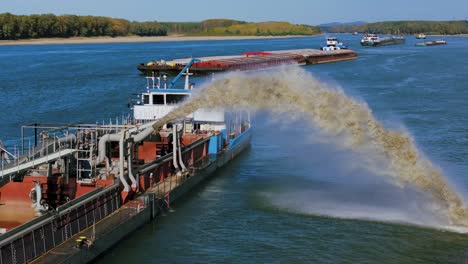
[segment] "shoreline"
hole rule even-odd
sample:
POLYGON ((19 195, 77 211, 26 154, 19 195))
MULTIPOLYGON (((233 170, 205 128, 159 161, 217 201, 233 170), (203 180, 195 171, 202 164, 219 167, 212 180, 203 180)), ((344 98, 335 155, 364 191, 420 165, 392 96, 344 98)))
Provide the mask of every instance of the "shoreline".
POLYGON ((31 39, 9 40, 0 40, 0 46, 30 45, 68 44, 97 44, 120 43, 133 43, 156 42, 168 42, 191 41, 229 40, 237 40, 260 39, 270 39, 293 38, 300 38, 316 36, 317 35, 296 35, 274 36, 191 36, 173 35, 171 36, 154 36, 146 37, 134 36, 112 37, 84 37, 62 38, 47 38, 31 39))

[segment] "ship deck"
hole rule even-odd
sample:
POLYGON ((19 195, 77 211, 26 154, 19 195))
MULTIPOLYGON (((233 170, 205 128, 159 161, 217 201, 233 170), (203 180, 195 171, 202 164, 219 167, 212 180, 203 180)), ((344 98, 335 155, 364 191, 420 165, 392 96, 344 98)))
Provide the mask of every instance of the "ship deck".
MULTIPOLYGON (((316 49, 292 49, 290 50, 283 50, 267 51, 248 53, 241 55, 217 56, 204 57, 196 58, 201 61, 193 64, 190 69, 192 73, 199 74, 232 70, 248 70, 275 66, 283 64, 288 64, 295 63, 300 65, 309 64, 316 64, 341 61, 355 59, 358 55, 352 50, 344 49, 324 51, 316 49)), ((137 68, 144 73, 153 74, 158 72, 171 73, 177 73, 185 66, 189 64, 192 58, 185 58, 181 59, 176 59, 169 61, 158 61, 139 65, 137 68)))
MULTIPOLYGON (((354 51, 347 49, 336 50, 330 51, 324 51, 316 49, 292 49, 290 50, 283 50, 267 51, 263 51, 266 53, 279 54, 300 55, 305 57, 318 56, 328 56, 332 54, 347 54, 354 53, 354 51)), ((246 56, 234 55, 230 55, 226 56, 212 56, 196 58, 203 62, 212 61, 220 61, 236 59, 243 58, 247 58, 246 56)), ((190 62, 193 58, 182 58, 180 59, 175 59, 170 61, 170 63, 185 65, 190 62)))
MULTIPOLYGON (((82 231, 75 235, 70 239, 48 251, 40 257, 30 262, 31 263, 66 263, 72 259, 72 258, 76 260, 76 254, 83 250, 92 251, 93 249, 93 240, 98 240, 119 228, 121 228, 123 223, 132 223, 133 219, 137 217, 141 211, 146 208, 145 203, 139 199, 135 199, 125 204, 115 212, 98 222, 94 225, 82 231), (83 245, 80 249, 77 245, 76 240, 83 236, 87 237, 90 241, 90 245, 83 245)), ((157 183, 145 193, 154 193, 159 199, 165 199, 164 194, 170 192, 183 183, 186 176, 182 175, 176 176, 168 177, 165 181, 157 183)))

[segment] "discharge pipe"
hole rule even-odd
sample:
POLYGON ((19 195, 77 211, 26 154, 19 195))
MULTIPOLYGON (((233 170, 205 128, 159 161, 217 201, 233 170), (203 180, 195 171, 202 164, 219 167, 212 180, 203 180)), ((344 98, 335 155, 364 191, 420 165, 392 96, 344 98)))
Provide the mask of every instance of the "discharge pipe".
MULTIPOLYGON (((106 156, 106 144, 109 142, 119 142, 119 160, 120 158, 119 167, 119 177, 121 181, 124 186, 124 191, 130 191, 130 186, 124 176, 124 165, 125 157, 124 159, 125 135, 128 130, 113 134, 106 134, 101 137, 98 144, 98 156, 92 166, 102 163, 104 160, 106 163, 106 169, 109 170, 110 165, 107 157, 106 156)), ((154 130, 153 126, 152 128, 153 123, 150 123, 144 130, 133 137, 133 142, 140 142, 150 135, 154 130)), ((129 177, 132 182, 132 187, 133 185, 137 186, 138 184, 135 178, 132 173, 131 162, 129 162, 129 177)), ((128 131, 135 131, 139 128, 129 129, 128 131)))
POLYGON ((124 176, 124 164, 125 160, 124 155, 125 152, 124 151, 125 143, 124 145, 125 137, 125 131, 122 131, 120 136, 119 145, 119 177, 122 182, 124 186, 124 191, 128 192, 130 191, 130 187, 124 176))
POLYGON ((36 203, 34 204, 35 210, 36 211, 40 211, 42 208, 41 204, 42 196, 42 190, 41 183, 38 181, 33 181, 33 182, 35 185, 35 187, 33 187, 32 191, 34 190, 36 198, 36 203))
POLYGON ((181 175, 180 169, 179 169, 177 161, 177 126, 174 124, 172 128, 173 136, 172 142, 173 144, 173 164, 175 168, 176 172, 176 175, 179 176, 181 175))
POLYGON ((178 136, 177 139, 178 153, 179 159, 179 163, 181 167, 182 171, 182 172, 186 172, 187 170, 186 166, 184 164, 182 159, 181 146, 180 141, 181 143, 180 136, 178 136))
MULTIPOLYGON (((100 138, 98 145, 98 156, 93 165, 98 164, 104 161, 106 162, 106 168, 109 169, 109 162, 106 156, 106 144, 109 142, 119 142, 119 160, 120 158, 119 167, 120 179, 123 183, 125 192, 130 190, 130 186, 124 177, 125 145, 124 143, 126 139, 124 134, 127 132, 129 133, 137 131, 140 128, 133 128, 133 129, 121 131, 121 132, 113 134, 106 134, 100 138)), ((157 122, 153 122, 143 126, 145 129, 139 133, 132 137, 134 142, 136 143, 140 142, 153 133, 154 129, 153 125, 157 122)), ((138 183, 134 176, 132 172, 132 167, 131 156, 128 163, 129 173, 129 177, 132 182, 132 187, 137 187, 138 183)))
POLYGON ((61 143, 67 142, 70 143, 75 143, 76 141, 76 135, 74 134, 70 134, 66 136, 61 138, 58 138, 58 142, 61 143))
MULTIPOLYGON (((124 132, 122 130, 121 132, 113 134, 106 134, 100 138, 98 145, 98 151, 99 149, 98 157, 96 161, 96 165, 102 162, 106 159, 106 143, 111 142, 116 142, 120 140, 120 135, 118 135, 124 132)), ((151 126, 156 122, 154 122, 143 126, 141 127, 145 127, 145 129, 139 133, 134 136, 133 137, 133 141, 137 143, 140 142, 150 135, 154 130, 155 129, 151 126)), ((127 130, 131 133, 137 131, 138 128, 135 128, 127 130)))
POLYGON ((127 156, 127 163, 128 173, 129 177, 132 182, 132 186, 131 184, 132 189, 137 190, 139 185, 138 181, 133 174, 132 164, 133 160, 132 153, 132 149, 133 145, 130 139, 130 135, 129 134, 127 150, 128 151, 127 156))

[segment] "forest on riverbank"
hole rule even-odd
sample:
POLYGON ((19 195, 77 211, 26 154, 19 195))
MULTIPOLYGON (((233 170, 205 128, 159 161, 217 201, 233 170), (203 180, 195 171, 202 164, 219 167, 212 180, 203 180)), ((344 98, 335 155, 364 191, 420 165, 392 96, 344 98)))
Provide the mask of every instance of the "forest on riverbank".
POLYGON ((313 35, 321 33, 320 29, 317 27, 306 25, 298 25, 283 21, 261 22, 256 23, 225 19, 210 19, 199 22, 160 22, 170 34, 178 34, 198 36, 267 36, 298 35, 313 35))
POLYGON ((226 19, 211 19, 198 22, 163 22, 153 21, 139 22, 116 18, 96 16, 89 16, 42 14, 38 15, 15 15, 3 12, 0 16, 0 40, 34 39, 43 38, 99 37, 104 36, 112 37, 127 36, 164 36, 171 35, 194 36, 276 36, 299 35, 314 35, 322 32, 337 33, 354 32, 388 34, 416 34, 421 33, 443 35, 468 34, 468 21, 393 21, 353 24, 343 24, 324 26, 311 26, 279 21, 265 22, 250 22, 226 19))
POLYGON ((346 24, 322 27, 321 30, 326 32, 335 33, 359 32, 366 33, 393 34, 413 34, 424 33, 430 35, 445 35, 468 34, 468 21, 462 20, 458 21, 390 21, 370 23, 366 23, 358 25, 348 25, 346 24))
POLYGON ((271 36, 294 35, 312 35, 320 33, 320 28, 306 25, 297 25, 286 22, 266 22, 254 23, 242 21, 223 19, 212 19, 199 22, 159 22, 155 21, 139 22, 116 18, 95 16, 87 16, 67 15, 57 16, 52 14, 30 15, 15 15, 8 13, 0 14, 0 39, 5 40, 47 38, 94 37, 103 36, 117 37, 118 36, 164 36, 169 35, 204 36, 271 36))
POLYGON ((159 22, 131 22, 127 20, 107 17, 67 15, 57 16, 52 14, 32 15, 13 15, 8 13, 0 14, 0 39, 8 40, 15 39, 44 38, 56 38, 110 36, 114 37, 119 36, 137 35, 144 36, 159 36, 168 34, 166 30, 159 22))

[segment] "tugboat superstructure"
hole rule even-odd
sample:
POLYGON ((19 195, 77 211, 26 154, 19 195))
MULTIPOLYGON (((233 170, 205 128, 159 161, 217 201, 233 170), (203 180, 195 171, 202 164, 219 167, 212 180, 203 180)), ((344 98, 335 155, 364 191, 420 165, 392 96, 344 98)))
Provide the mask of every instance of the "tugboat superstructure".
POLYGON ((321 47, 321 50, 326 51, 339 50, 344 49, 348 49, 348 47, 346 46, 335 37, 328 37, 326 41, 326 46, 321 47))

